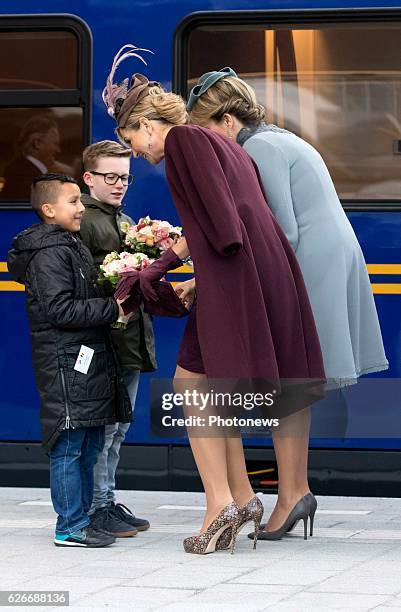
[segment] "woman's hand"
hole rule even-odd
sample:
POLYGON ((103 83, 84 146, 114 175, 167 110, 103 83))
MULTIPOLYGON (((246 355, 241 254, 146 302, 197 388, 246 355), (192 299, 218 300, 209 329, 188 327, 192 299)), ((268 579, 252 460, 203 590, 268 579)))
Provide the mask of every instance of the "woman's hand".
POLYGON ((138 274, 140 290, 144 298, 150 301, 158 301, 158 296, 152 284, 153 283, 162 279, 169 270, 174 270, 182 265, 181 259, 172 248, 168 248, 160 257, 147 267, 140 271, 138 274))
POLYGON ((178 256, 181 260, 185 259, 185 258, 189 257, 190 253, 187 244, 186 238, 184 237, 183 237, 178 240, 176 244, 175 244, 171 247, 172 249, 178 256))
POLYGON ((175 292, 182 302, 184 306, 188 308, 188 307, 192 305, 195 298, 196 292, 196 285, 195 278, 185 281, 177 283, 174 287, 175 292))

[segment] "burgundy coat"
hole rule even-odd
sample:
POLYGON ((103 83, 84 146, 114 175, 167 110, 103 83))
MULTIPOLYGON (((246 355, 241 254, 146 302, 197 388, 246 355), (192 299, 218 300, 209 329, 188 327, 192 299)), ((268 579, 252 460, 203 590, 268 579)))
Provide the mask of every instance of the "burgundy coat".
POLYGON ((320 346, 309 301, 300 268, 290 245, 267 205, 257 171, 251 159, 239 145, 207 129, 188 124, 171 128, 165 140, 165 155, 167 179, 184 231, 195 267, 197 295, 197 325, 199 341, 206 375, 210 378, 266 378, 272 380, 287 378, 298 379, 325 378, 320 346))

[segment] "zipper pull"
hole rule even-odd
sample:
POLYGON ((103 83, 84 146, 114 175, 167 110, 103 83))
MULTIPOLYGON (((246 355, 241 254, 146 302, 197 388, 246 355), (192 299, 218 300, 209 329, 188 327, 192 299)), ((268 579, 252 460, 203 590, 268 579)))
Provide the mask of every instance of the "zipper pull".
POLYGON ((65 429, 74 429, 76 428, 72 425, 71 420, 69 415, 66 416, 65 425, 65 429))
POLYGON ((83 273, 81 268, 79 268, 80 272, 82 278, 85 279, 85 277, 83 273))

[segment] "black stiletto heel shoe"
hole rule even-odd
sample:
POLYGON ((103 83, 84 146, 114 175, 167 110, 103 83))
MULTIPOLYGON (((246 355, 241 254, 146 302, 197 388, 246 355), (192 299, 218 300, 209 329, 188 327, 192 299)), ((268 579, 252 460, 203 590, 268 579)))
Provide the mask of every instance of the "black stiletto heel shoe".
MULTIPOLYGON (((281 527, 277 530, 271 531, 260 530, 257 535, 258 540, 280 540, 296 522, 303 519, 304 525, 304 539, 307 540, 307 523, 310 512, 308 501, 303 496, 297 503, 291 511, 281 527)), ((255 534, 253 533, 247 535, 251 539, 253 539, 255 534)))
MULTIPOLYGON (((310 492, 304 496, 304 498, 309 506, 310 532, 310 536, 313 537, 313 532, 314 516, 316 512, 317 506, 317 501, 314 495, 310 492)), ((297 520, 288 528, 287 533, 290 533, 296 526, 299 520, 297 520)), ((266 523, 260 525, 260 529, 263 530, 266 528, 266 523)))
POLYGON ((305 499, 306 497, 309 504, 309 508, 310 512, 309 511, 310 527, 310 535, 312 538, 313 534, 313 530, 314 518, 316 512, 317 506, 317 501, 315 497, 312 493, 308 493, 305 497, 305 499))

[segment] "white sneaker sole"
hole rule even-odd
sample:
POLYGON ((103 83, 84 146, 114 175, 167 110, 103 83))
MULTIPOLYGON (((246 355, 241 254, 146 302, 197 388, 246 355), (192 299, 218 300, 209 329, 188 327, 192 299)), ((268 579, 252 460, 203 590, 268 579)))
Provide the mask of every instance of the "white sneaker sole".
POLYGON ((67 541, 63 541, 55 539, 54 540, 54 544, 57 546, 62 546, 79 547, 83 547, 88 548, 88 545, 83 543, 67 541))

